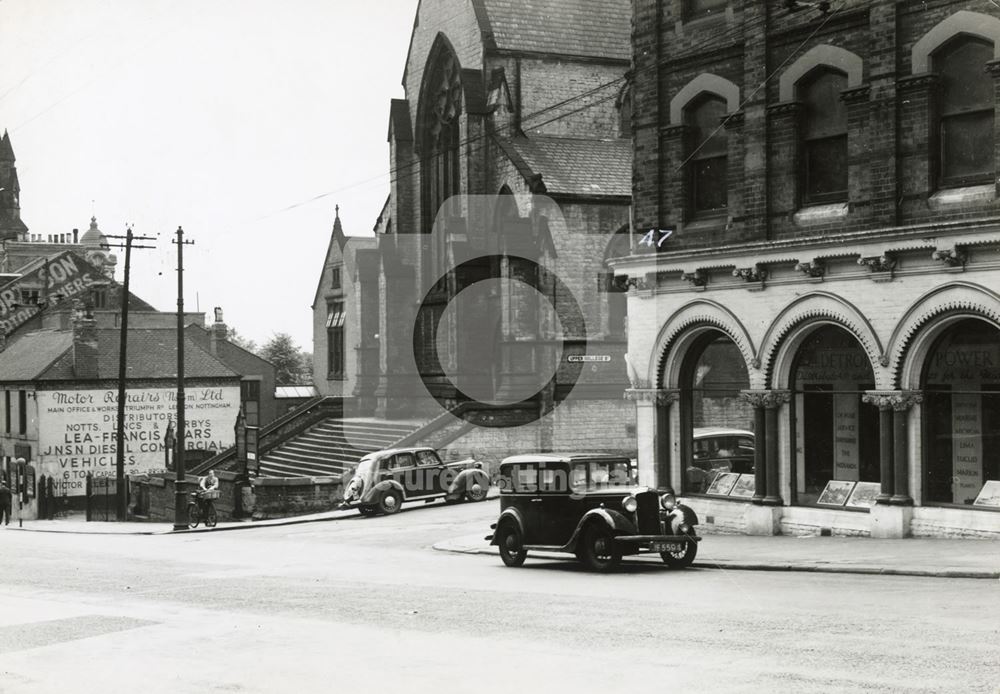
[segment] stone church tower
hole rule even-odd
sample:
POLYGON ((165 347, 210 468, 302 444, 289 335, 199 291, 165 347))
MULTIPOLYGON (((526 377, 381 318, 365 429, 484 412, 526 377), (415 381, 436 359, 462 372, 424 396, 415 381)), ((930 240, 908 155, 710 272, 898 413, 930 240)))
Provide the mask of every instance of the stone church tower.
POLYGON ((20 218, 19 194, 20 190, 15 163, 15 158, 8 133, 5 131, 0 142, 0 241, 9 240, 25 240, 28 228, 20 218))

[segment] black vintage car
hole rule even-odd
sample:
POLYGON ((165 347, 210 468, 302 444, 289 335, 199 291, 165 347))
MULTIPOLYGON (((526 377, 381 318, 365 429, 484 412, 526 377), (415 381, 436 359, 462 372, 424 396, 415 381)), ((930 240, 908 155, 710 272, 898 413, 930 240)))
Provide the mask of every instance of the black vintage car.
POLYGON ((436 451, 430 448, 399 448, 379 451, 366 455, 361 459, 344 491, 343 499, 346 506, 355 507, 365 516, 396 513, 404 501, 431 501, 442 497, 449 502, 465 499, 469 501, 485 501, 491 483, 480 462, 470 459, 445 463, 441 461, 436 451))
POLYGON ((508 566, 521 566, 530 550, 552 551, 573 553, 590 568, 600 571, 610 570, 617 566, 623 556, 656 551, 667 565, 678 568, 689 566, 696 556, 699 537, 694 533, 698 520, 693 510, 677 502, 671 490, 638 487, 634 466, 628 458, 606 454, 564 454, 542 453, 509 457, 501 463, 499 470, 501 513, 488 540, 498 546, 502 560, 508 566))

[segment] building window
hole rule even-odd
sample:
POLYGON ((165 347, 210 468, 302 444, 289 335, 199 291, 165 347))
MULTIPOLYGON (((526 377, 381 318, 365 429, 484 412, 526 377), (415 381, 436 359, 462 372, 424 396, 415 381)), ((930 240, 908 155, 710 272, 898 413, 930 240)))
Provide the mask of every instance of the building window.
POLYGON ((752 482, 754 470, 754 411, 741 396, 741 391, 749 388, 749 378, 744 359, 735 343, 725 334, 716 330, 709 330, 699 337, 685 358, 682 367, 681 416, 682 455, 684 468, 683 489, 685 493, 704 493, 720 496, 729 496, 738 481, 744 486, 752 482))
POLYGON ((796 459, 794 473, 796 502, 800 504, 868 509, 880 488, 878 408, 862 401, 864 391, 874 389, 874 377, 870 358, 852 334, 838 326, 825 326, 814 331, 800 348, 793 371, 795 438, 792 447, 796 459))
POLYGON ((724 16, 728 5, 728 0, 682 0, 683 4, 683 17, 685 21, 709 17, 724 16))
POLYGON ((727 156, 728 147, 726 129, 720 126, 727 112, 726 100, 713 95, 706 95, 693 102, 686 111, 687 123, 691 128, 691 152, 688 164, 691 208, 695 216, 719 214, 725 211, 728 201, 727 156))
POLYGON ((241 382, 241 403, 244 411, 245 423, 248 426, 260 426, 260 397, 261 385, 260 381, 254 380, 245 380, 241 382))
POLYGON ((92 288, 93 309, 103 309, 107 308, 107 288, 102 286, 96 286, 92 288))
POLYGON ((340 379, 344 378, 345 364, 344 331, 345 314, 343 302, 335 302, 329 306, 327 322, 328 352, 327 377, 333 379, 340 379))
POLYGON ((847 108, 840 95, 847 87, 847 74, 835 71, 822 69, 814 71, 799 87, 798 93, 804 105, 802 136, 802 182, 803 200, 804 204, 819 204, 846 201, 848 189, 847 144, 847 108))
POLYGON ((22 390, 18 392, 18 434, 27 434, 27 391, 22 390))
POLYGON ((447 199, 460 191, 459 122, 462 106, 461 69, 455 54, 443 42, 438 45, 426 89, 421 98, 422 117, 419 124, 422 129, 421 156, 421 184, 424 206, 424 231, 429 232, 442 205, 447 199))
POLYGON ((632 136, 632 97, 630 88, 626 88, 619 97, 618 105, 619 125, 619 136, 622 138, 628 138, 632 136))
POLYGON ((934 345, 924 366, 923 380, 924 460, 924 493, 926 502, 1000 508, 1000 330, 981 320, 967 318, 953 325, 934 345))
POLYGON ((32 306, 39 303, 39 289, 20 289, 20 304, 32 306))
POLYGON ((5 389, 4 394, 4 431, 8 434, 12 432, 11 427, 12 422, 11 415, 11 391, 5 389))
POLYGON ((964 36, 952 41, 934 55, 934 66, 941 79, 939 111, 939 170, 940 184, 945 188, 991 182, 994 169, 994 80, 985 70, 985 64, 993 59, 993 43, 964 36))
POLYGON ((339 289, 342 287, 341 278, 341 268, 337 267, 331 269, 331 289, 339 289))

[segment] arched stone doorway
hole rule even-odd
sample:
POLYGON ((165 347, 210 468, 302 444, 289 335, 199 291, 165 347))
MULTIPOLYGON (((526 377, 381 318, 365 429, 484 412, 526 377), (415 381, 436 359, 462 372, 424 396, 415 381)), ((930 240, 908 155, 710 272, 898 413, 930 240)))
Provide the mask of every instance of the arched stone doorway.
POLYGON ((991 322, 977 317, 962 316, 943 321, 929 329, 933 334, 932 340, 919 358, 921 362, 920 385, 923 401, 921 412, 922 473, 921 479, 923 505, 1000 508, 1000 328, 991 322))
POLYGON ((843 327, 827 323, 815 327, 799 335, 789 380, 791 401, 791 450, 790 483, 792 504, 836 508, 869 509, 881 491, 880 425, 878 408, 872 405, 870 394, 875 389, 875 376, 870 358, 856 337, 843 327))

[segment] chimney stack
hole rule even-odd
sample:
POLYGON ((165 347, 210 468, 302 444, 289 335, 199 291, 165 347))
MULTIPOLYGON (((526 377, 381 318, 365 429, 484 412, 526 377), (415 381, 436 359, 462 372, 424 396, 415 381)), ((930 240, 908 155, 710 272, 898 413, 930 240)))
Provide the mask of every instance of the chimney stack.
POLYGON ((226 341, 228 334, 228 329, 223 319, 223 311, 221 307, 214 307, 214 313, 215 321, 211 327, 210 334, 210 352, 213 356, 217 356, 218 348, 218 343, 226 341))
POLYGON ((78 306, 73 319, 73 354, 74 364, 73 368, 75 377, 79 379, 95 379, 99 377, 98 366, 98 342, 96 324, 95 320, 89 311, 85 311, 82 306, 78 306))

